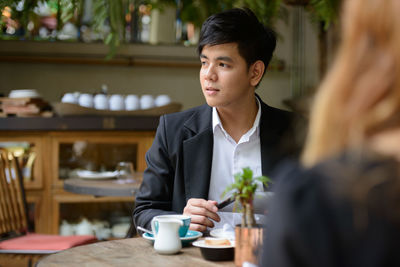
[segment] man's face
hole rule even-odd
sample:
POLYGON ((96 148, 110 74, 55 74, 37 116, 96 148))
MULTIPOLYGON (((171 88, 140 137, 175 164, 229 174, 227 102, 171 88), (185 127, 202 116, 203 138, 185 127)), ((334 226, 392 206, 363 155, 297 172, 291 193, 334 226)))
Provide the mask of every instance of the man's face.
POLYGON ((213 46, 205 45, 201 53, 200 58, 201 62, 200 79, 202 90, 208 105, 213 107, 224 108, 234 107, 241 104, 244 99, 248 99, 249 95, 254 95, 255 88, 252 84, 251 76, 245 60, 239 53, 237 43, 227 43, 213 46))

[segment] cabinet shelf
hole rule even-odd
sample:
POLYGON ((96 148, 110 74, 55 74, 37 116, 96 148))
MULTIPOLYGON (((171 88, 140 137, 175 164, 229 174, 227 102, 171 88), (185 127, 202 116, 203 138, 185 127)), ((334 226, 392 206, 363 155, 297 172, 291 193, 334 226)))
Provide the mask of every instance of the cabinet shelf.
POLYGON ((91 64, 114 65, 120 65, 131 66, 135 65, 146 66, 157 66, 194 67, 198 68, 200 66, 195 46, 186 47, 181 45, 158 45, 136 44, 125 44, 120 47, 115 57, 109 60, 105 59, 108 53, 109 47, 101 43, 56 42, 20 41, 6 41, 4 40, 0 42, 0 60, 4 61, 23 62, 36 62, 51 63, 74 64, 91 64))
MULTIPOLYGON (((143 172, 146 167, 145 154, 152 144, 157 126, 158 118, 146 118, 151 122, 145 127, 136 124, 136 118, 122 118, 125 123, 129 121, 130 126, 117 127, 112 130, 103 128, 102 124, 81 126, 81 117, 69 118, 67 124, 64 118, 54 118, 50 124, 43 124, 50 118, 6 118, 0 119, 8 122, 12 119, 15 124, 0 123, 0 142, 24 142, 34 145, 37 156, 34 166, 34 180, 25 182, 28 202, 34 206, 35 231, 41 233, 57 234, 59 230, 59 225, 65 214, 69 216, 78 216, 80 209, 86 205, 91 206, 90 211, 102 216, 101 208, 111 205, 111 211, 114 207, 124 207, 124 214, 129 213, 127 207, 133 208, 134 202, 134 197, 98 197, 87 195, 70 193, 63 190, 63 180, 60 176, 60 168, 68 167, 68 158, 72 155, 69 150, 76 149, 82 153, 78 163, 83 161, 90 162, 99 167, 110 168, 119 161, 133 161, 136 171, 143 172), (25 124, 25 130, 19 128, 25 121, 31 119, 46 127, 41 128, 37 125, 31 124, 25 124), (82 149, 82 145, 86 145, 86 149, 82 149), (66 127, 61 126, 64 122, 66 127)), ((87 118, 86 124, 91 121, 102 121, 103 117, 87 118)), ((121 122, 120 118, 114 118, 117 122, 121 122)))

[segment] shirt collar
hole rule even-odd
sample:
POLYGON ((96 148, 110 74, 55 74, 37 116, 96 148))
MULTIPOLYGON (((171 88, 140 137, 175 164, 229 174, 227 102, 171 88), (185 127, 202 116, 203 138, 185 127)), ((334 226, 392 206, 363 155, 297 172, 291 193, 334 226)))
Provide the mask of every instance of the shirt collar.
MULTIPOLYGON (((224 132, 226 131, 224 130, 221 122, 216 108, 214 106, 212 109, 212 125, 213 133, 215 133, 216 128, 219 127, 224 132)), ((252 127, 248 132, 250 136, 251 135, 257 130, 257 135, 258 133, 259 123, 261 115, 261 104, 258 98, 256 97, 255 96, 258 105, 258 109, 256 117, 252 127)))

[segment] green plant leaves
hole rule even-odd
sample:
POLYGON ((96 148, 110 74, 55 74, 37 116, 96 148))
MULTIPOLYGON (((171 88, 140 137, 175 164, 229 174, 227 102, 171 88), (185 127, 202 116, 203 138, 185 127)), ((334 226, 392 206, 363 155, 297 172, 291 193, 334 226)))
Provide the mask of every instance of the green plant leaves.
POLYGON ((340 7, 342 0, 310 0, 310 2, 307 7, 307 8, 311 13, 313 16, 313 20, 317 21, 321 21, 324 25, 324 28, 326 31, 331 24, 336 22, 340 8, 340 7))
POLYGON ((239 211, 243 213, 242 227, 252 227, 254 223, 254 215, 252 210, 255 193, 259 185, 257 181, 261 182, 267 188, 271 182, 269 178, 265 176, 253 177, 253 171, 248 167, 243 168, 241 173, 234 174, 234 183, 230 184, 223 192, 222 197, 224 197, 226 193, 232 192, 232 196, 235 200, 234 207, 233 209, 236 210, 240 202, 243 208, 239 211))
POLYGON ((232 192, 232 196, 237 200, 234 202, 249 203, 252 205, 254 194, 258 187, 257 181, 261 182, 267 188, 271 182, 269 178, 265 176, 253 177, 253 171, 248 167, 242 169, 242 172, 234 175, 234 182, 226 188, 222 194, 223 198, 227 193, 232 192))

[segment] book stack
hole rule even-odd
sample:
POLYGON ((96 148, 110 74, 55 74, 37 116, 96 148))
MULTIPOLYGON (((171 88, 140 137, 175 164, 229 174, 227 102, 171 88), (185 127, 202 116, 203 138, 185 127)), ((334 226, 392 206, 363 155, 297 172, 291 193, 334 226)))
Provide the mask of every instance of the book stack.
POLYGON ((14 98, 2 97, 0 100, 1 117, 13 116, 24 117, 39 116, 48 117, 52 116, 51 107, 49 103, 40 98, 14 98))

